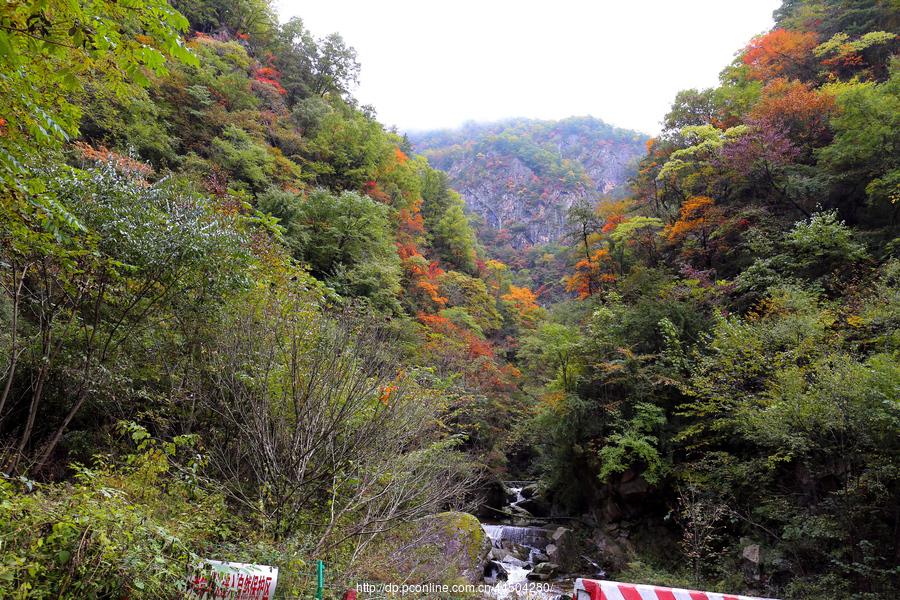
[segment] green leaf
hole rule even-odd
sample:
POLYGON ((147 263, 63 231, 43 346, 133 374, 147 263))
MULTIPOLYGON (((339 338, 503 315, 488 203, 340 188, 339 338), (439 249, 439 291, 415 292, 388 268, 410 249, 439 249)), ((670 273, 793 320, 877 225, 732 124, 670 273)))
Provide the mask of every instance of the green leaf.
POLYGON ((10 43, 8 33, 5 31, 0 30, 0 57, 3 57, 10 65, 17 66, 19 63, 18 56, 12 44, 10 43))

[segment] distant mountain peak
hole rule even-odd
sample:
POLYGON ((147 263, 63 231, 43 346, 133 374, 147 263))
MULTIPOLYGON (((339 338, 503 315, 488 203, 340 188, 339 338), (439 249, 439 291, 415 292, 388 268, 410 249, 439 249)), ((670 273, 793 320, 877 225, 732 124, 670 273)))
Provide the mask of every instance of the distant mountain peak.
POLYGON ((426 156, 432 165, 448 173, 452 185, 464 198, 468 211, 480 217, 479 228, 494 230, 518 248, 557 242, 564 235, 566 211, 575 201, 621 194, 637 160, 644 154, 647 134, 618 128, 596 118, 584 115, 555 121, 517 118, 488 123, 466 123, 459 128, 410 133, 409 137, 416 151, 426 156))

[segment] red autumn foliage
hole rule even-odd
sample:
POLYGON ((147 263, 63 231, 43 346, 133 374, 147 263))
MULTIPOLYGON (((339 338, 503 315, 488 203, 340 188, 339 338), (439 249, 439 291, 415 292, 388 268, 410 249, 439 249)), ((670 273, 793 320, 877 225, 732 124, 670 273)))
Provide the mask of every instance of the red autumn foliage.
POLYGON ((625 220, 625 216, 617 214, 615 215, 611 215, 601 229, 602 233, 608 233, 615 230, 616 227, 625 220))
POLYGON ((828 143, 831 139, 829 120, 835 109, 835 104, 832 96, 818 91, 799 81, 790 81, 783 78, 779 78, 772 81, 764 88, 762 97, 752 110, 750 118, 771 124, 776 129, 785 132, 790 139, 798 144, 813 147, 818 147, 828 143))
POLYGON ((402 261, 414 256, 420 255, 416 246, 411 242, 407 242, 405 243, 397 243, 397 252, 402 261))
POLYGON ((272 86, 278 94, 286 96, 287 92, 280 83, 280 74, 275 68, 265 66, 257 69, 254 74, 254 78, 257 82, 272 86))
POLYGON ((424 234, 425 229, 424 224, 424 219, 420 211, 422 200, 419 199, 414 202, 412 206, 408 208, 402 208, 398 213, 398 219, 400 228, 403 234, 410 236, 414 236, 424 234))
POLYGON ((229 179, 227 174, 221 166, 213 164, 211 168, 209 174, 204 181, 204 188, 211 194, 218 197, 223 197, 227 194, 229 179))
POLYGON ((271 79, 277 79, 280 77, 280 73, 275 69, 271 67, 260 67, 256 72, 256 76, 271 79))
POLYGON ((421 254, 413 241, 408 239, 403 242, 397 242, 396 247, 409 281, 406 292, 411 302, 421 310, 428 312, 441 310, 446 307, 448 299, 440 294, 436 279, 445 273, 435 261, 428 263, 421 254))
POLYGON ((466 354, 465 358, 474 359, 482 357, 493 358, 494 353, 490 343, 468 330, 458 326, 445 317, 438 315, 431 315, 420 313, 417 319, 434 332, 453 340, 457 340, 463 343, 466 354))
POLYGON ((369 180, 364 183, 363 188, 363 192, 375 201, 385 204, 391 204, 391 199, 389 195, 381 189, 377 181, 369 180))
POLYGON ((521 375, 518 369, 508 364, 498 363, 491 343, 465 328, 456 325, 446 317, 420 313, 417 320, 430 331, 425 348, 431 359, 438 368, 447 372, 461 374, 467 386, 489 393, 507 393, 516 390, 516 382, 521 375))
POLYGON ((434 279, 438 278, 446 272, 438 265, 440 264, 436 261, 431 261, 429 265, 429 278, 434 279))
POLYGON ((145 177, 152 173, 153 169, 150 165, 130 157, 115 152, 102 145, 96 148, 84 142, 75 142, 73 145, 83 158, 94 162, 111 164, 117 171, 125 173, 130 173, 145 177))
POLYGON ((780 77, 811 79, 816 75, 813 65, 812 51, 818 44, 817 35, 813 32, 802 32, 778 28, 753 39, 746 48, 742 57, 743 63, 749 67, 751 77, 760 80, 767 80, 780 77))

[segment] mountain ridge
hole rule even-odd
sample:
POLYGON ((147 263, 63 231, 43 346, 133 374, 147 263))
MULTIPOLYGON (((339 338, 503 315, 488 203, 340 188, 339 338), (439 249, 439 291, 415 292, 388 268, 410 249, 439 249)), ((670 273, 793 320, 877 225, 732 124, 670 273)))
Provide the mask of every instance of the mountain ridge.
POLYGON ((559 120, 513 118, 487 123, 469 122, 458 128, 411 132, 407 134, 414 150, 426 157, 433 166, 447 173, 452 187, 460 193, 470 214, 476 215, 477 225, 483 239, 491 239, 495 233, 518 249, 557 242, 565 236, 566 212, 575 201, 622 194, 628 178, 635 172, 634 165, 644 153, 649 136, 640 132, 616 127, 592 116, 574 116, 559 120))
POLYGON ((491 239, 490 228, 515 247, 524 248, 559 241, 565 235, 566 213, 575 201, 623 193, 625 184, 634 171, 634 164, 644 152, 648 136, 640 132, 615 127, 596 117, 569 117, 558 121, 518 118, 488 123, 467 123, 460 128, 408 133, 409 138, 416 152, 425 156, 434 167, 446 172, 452 185, 464 199, 469 213, 477 216, 477 224, 483 238, 491 239))

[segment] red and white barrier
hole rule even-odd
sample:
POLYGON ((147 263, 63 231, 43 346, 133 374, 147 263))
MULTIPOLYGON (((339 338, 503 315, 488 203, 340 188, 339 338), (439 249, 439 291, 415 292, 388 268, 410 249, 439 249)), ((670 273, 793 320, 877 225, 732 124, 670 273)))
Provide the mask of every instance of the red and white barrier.
POLYGON ((609 581, 584 579, 580 578, 575 581, 575 600, 774 600, 763 598, 670 588, 648 585, 642 585, 609 581))

